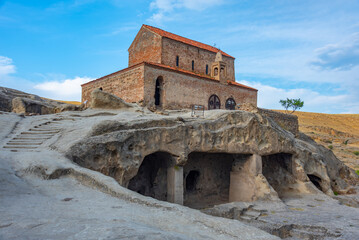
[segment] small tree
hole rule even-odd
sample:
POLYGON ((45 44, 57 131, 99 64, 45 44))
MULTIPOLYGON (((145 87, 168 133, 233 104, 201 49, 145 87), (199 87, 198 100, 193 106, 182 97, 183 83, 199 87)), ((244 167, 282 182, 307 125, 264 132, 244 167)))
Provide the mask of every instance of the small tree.
POLYGON ((304 101, 300 101, 302 100, 300 98, 296 99, 291 99, 287 98, 286 100, 281 100, 279 101, 284 108, 285 108, 286 112, 288 112, 288 108, 292 108, 292 112, 290 113, 293 113, 298 109, 302 108, 304 105, 304 101))

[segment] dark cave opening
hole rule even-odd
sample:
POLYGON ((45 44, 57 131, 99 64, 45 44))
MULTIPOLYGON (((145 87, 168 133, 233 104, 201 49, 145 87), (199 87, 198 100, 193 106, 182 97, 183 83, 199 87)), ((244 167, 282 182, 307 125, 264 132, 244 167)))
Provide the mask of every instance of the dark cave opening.
POLYGON ((322 182, 321 178, 318 177, 314 175, 310 174, 307 175, 310 180, 315 186, 317 188, 321 191, 323 191, 321 185, 321 180, 322 182))
POLYGON ((200 172, 195 170, 191 170, 193 171, 190 171, 186 178, 186 191, 191 192, 189 191, 194 191, 196 188, 196 186, 200 172))
POLYGON ((295 180, 292 174, 292 154, 284 153, 279 153, 263 156, 262 157, 262 173, 266 178, 268 182, 278 194, 280 197, 284 197, 287 193, 290 184, 295 182, 295 180))
POLYGON ((227 203, 229 198, 230 174, 234 158, 234 154, 222 153, 216 153, 194 152, 189 154, 187 163, 183 166, 184 182, 184 205, 193 208, 203 208, 223 203, 227 203))
POLYGON ((143 195, 152 197, 159 200, 166 201, 167 199, 167 168, 172 158, 170 154, 166 152, 155 152, 145 157, 136 175, 130 180, 128 185, 128 189, 135 191, 143 195))

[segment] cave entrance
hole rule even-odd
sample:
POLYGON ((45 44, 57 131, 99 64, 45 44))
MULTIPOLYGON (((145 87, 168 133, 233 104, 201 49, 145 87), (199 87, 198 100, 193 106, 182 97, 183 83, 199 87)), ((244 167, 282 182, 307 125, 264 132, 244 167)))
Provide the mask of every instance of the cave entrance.
POLYGON ((193 152, 188 155, 188 161, 183 167, 184 194, 183 198, 184 200, 184 205, 193 208, 199 209, 229 202, 231 179, 232 179, 231 174, 235 164, 238 169, 238 161, 245 161, 250 155, 240 154, 218 153, 193 152))
POLYGON ((266 178, 268 182, 278 194, 280 198, 286 197, 290 193, 290 189, 289 185, 294 184, 295 180, 293 176, 292 165, 292 154, 284 153, 278 153, 276 154, 262 156, 262 173, 266 178))
POLYGON ((200 173, 199 171, 193 170, 191 171, 190 171, 186 178, 185 183, 186 181, 186 191, 189 192, 193 191, 197 188, 196 187, 200 173))
POLYGON ((138 170, 137 175, 130 180, 128 185, 128 189, 135 191, 143 195, 152 197, 159 200, 166 201, 167 199, 167 169, 172 160, 171 154, 164 152, 155 152, 145 157, 139 169, 138 170))
POLYGON ((307 175, 310 180, 315 186, 316 187, 321 191, 323 191, 321 185, 321 178, 318 177, 314 175, 309 174, 307 175))

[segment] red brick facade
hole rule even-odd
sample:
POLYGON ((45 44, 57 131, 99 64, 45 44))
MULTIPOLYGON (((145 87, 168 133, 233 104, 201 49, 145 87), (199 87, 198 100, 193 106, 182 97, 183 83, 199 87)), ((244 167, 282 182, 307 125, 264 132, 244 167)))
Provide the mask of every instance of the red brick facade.
POLYGON ((129 49, 129 67, 122 70, 82 85, 82 101, 90 100, 90 94, 92 90, 99 88, 116 95, 128 102, 136 102, 140 103, 144 106, 157 106, 166 109, 171 109, 190 108, 193 104, 204 105, 207 110, 208 107, 208 100, 214 94, 219 98, 220 104, 220 108, 224 109, 227 99, 232 98, 237 104, 250 103, 257 105, 257 90, 235 82, 234 71, 234 58, 220 50, 208 45, 184 38, 174 34, 166 32, 160 29, 143 25, 134 40, 129 49), (221 71, 220 80, 218 74, 211 71, 211 67, 217 58, 226 69, 225 70, 219 69, 221 71), (217 51, 222 53, 216 58, 217 51))
POLYGON ((111 93, 120 97, 127 102, 140 102, 144 97, 144 64, 138 64, 133 66, 103 77, 93 81, 86 83, 82 85, 82 102, 86 101, 86 100, 90 101, 90 97, 91 93, 94 89, 101 88, 105 91, 111 93))
MULTIPOLYGON (((164 38, 162 41, 162 59, 161 63, 169 66, 176 67, 176 57, 179 56, 179 64, 178 68, 186 70, 192 71, 192 61, 194 61, 194 72, 201 74, 205 74, 210 76, 211 72, 211 65, 215 58, 217 52, 212 52, 199 48, 181 43, 171 39, 164 38), (208 65, 208 74, 206 74, 206 65, 208 65)), ((223 59, 227 64, 227 79, 235 82, 234 69, 234 59, 223 55, 223 59)))
POLYGON ((148 62, 161 63, 162 37, 152 32, 146 28, 142 27, 136 36, 134 40, 128 50, 129 54, 129 67, 142 62, 146 61, 148 62))

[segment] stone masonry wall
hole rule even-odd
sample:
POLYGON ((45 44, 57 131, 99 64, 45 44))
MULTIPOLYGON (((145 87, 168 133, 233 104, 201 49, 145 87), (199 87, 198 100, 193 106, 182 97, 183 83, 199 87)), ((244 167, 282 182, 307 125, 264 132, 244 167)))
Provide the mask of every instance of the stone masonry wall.
POLYGON ((161 63, 161 51, 162 49, 161 44, 162 44, 161 40, 161 36, 158 35, 143 27, 142 27, 136 36, 133 42, 128 50, 129 54, 129 67, 142 62, 146 61, 148 62, 161 63))
POLYGON ((139 102, 143 100, 144 88, 144 65, 142 64, 131 68, 127 68, 118 72, 114 73, 88 83, 82 85, 82 102, 86 101, 87 99, 90 103, 90 99, 91 93, 95 88, 101 88, 105 91, 120 97, 127 102, 139 102))
MULTIPOLYGON (((178 68, 190 71, 192 71, 192 60, 194 60, 194 73, 206 74, 206 65, 208 65, 208 75, 210 75, 211 69, 211 65, 215 60, 216 53, 212 52, 192 46, 167 38, 162 38, 162 64, 177 68, 176 67, 176 56, 179 56, 179 64, 178 68)), ((223 56, 223 60, 227 66, 227 80, 235 81, 234 60, 235 59, 223 56)))
POLYGON ((258 112, 262 115, 272 118, 279 126, 294 134, 296 136, 298 135, 299 131, 298 117, 294 115, 277 112, 270 110, 266 109, 258 108, 258 112))
POLYGON ((154 106, 154 102, 155 86, 156 80, 159 76, 163 76, 163 84, 161 92, 161 106, 166 109, 173 109, 190 108, 194 104, 204 105, 206 110, 208 107, 208 102, 209 98, 212 94, 216 94, 220 98, 221 104, 221 109, 225 109, 225 101, 231 97, 235 100, 237 104, 250 103, 257 106, 257 91, 236 86, 219 83, 217 80, 205 79, 199 79, 199 78, 175 71, 158 68, 150 65, 145 65, 145 81, 144 104, 148 106, 154 106))

